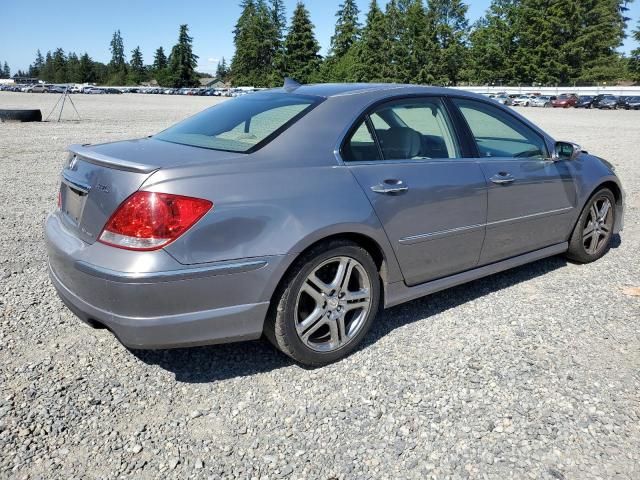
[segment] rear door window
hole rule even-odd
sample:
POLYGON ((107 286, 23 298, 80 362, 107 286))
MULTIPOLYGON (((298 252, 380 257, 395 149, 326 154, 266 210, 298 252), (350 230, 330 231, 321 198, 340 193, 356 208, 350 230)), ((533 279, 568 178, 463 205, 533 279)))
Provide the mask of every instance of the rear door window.
POLYGON ((454 137, 450 121, 441 100, 434 98, 419 98, 389 102, 375 108, 355 129, 342 148, 342 156, 345 161, 391 160, 418 160, 460 158, 460 152, 454 137))

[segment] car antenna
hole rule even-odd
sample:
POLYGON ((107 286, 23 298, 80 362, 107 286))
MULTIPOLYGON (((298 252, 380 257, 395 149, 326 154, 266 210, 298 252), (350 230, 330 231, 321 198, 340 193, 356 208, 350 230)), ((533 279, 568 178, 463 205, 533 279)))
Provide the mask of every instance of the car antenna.
POLYGON ((284 90, 288 92, 292 92, 298 88, 302 85, 294 79, 293 79, 289 77, 285 77, 283 86, 284 90))

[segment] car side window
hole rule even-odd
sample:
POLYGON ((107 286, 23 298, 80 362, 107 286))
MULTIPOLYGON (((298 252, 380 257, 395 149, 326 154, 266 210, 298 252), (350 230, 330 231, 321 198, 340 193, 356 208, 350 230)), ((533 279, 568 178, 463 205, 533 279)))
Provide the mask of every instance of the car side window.
POLYGON ((453 131, 445 109, 441 101, 435 98, 425 98, 423 99, 411 99, 396 101, 378 107, 371 115, 376 135, 385 160, 447 159, 460 157, 459 149, 454 139, 453 131), (380 118, 383 122, 373 120, 376 116, 380 118))
POLYGON ((549 157, 545 141, 538 133, 499 108, 478 101, 463 99, 452 99, 454 104, 458 107, 466 121, 476 142, 480 157, 519 158, 539 159, 549 157))
POLYGON ((380 160, 380 151, 384 160, 407 160, 460 158, 460 151, 455 139, 449 118, 441 100, 436 98, 414 98, 389 102, 375 108, 355 130, 343 146, 342 153, 344 161, 361 161, 380 160))
POLYGON ((354 130, 350 137, 345 143, 341 152, 343 160, 348 162, 361 161, 373 161, 381 159, 379 149, 368 127, 366 120, 362 120, 358 127, 354 130))

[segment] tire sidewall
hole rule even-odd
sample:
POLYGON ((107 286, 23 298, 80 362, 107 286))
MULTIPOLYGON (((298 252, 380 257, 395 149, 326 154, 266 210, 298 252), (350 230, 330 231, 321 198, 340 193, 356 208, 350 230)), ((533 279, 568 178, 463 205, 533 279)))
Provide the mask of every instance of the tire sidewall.
POLYGON ((327 250, 318 254, 303 265, 291 281, 288 287, 284 307, 278 314, 279 327, 284 334, 295 359, 303 363, 311 365, 322 365, 333 362, 345 356, 357 347, 361 340, 367 333, 377 313, 380 300, 380 280, 377 268, 372 258, 363 248, 353 245, 346 245, 327 250), (364 323, 357 335, 347 344, 334 351, 328 352, 319 352, 312 350, 304 344, 298 335, 295 326, 295 311, 299 291, 310 273, 321 264, 332 257, 345 256, 353 258, 361 264, 369 277, 371 286, 371 307, 364 323))

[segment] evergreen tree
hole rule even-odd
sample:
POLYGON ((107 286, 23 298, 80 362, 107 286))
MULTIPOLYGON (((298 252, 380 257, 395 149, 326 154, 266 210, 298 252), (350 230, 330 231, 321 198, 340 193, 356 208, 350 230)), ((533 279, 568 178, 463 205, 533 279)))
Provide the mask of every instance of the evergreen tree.
POLYGON ((34 63, 29 66, 29 76, 36 78, 40 76, 40 73, 44 65, 44 59, 39 49, 38 48, 36 55, 34 63))
POLYGON ((381 67, 382 75, 385 82, 395 83, 408 82, 412 80, 409 76, 409 52, 406 37, 406 2, 401 7, 398 0, 390 0, 387 4, 384 19, 384 23, 385 33, 383 43, 383 52, 386 58, 381 67))
POLYGON ((466 17, 468 6, 460 0, 429 0, 428 4, 430 19, 433 24, 433 30, 439 50, 437 56, 434 60, 433 75, 438 83, 456 85, 461 79, 466 62, 466 44, 468 33, 468 21, 466 17))
POLYGON ((273 39, 275 28, 270 14, 263 1, 257 3, 253 0, 243 0, 241 4, 242 12, 234 30, 235 53, 231 63, 231 69, 232 81, 234 85, 243 85, 266 86, 271 82, 269 76, 272 72, 273 53, 274 45, 269 45, 268 38, 273 39))
MULTIPOLYGON (((629 60, 629 70, 631 74, 632 79, 636 81, 636 82, 640 82, 640 46, 631 52, 631 56, 629 60)), ((633 35, 634 40, 640 45, 640 20, 638 23, 636 30, 634 30, 633 35)))
POLYGON ((136 85, 140 84, 144 80, 145 74, 145 69, 142 54, 138 45, 131 53, 131 60, 129 66, 129 83, 136 85))
POLYGON ((216 77, 223 82, 226 82, 227 78, 229 74, 229 69, 226 61, 224 57, 222 57, 221 61, 218 63, 216 71, 216 77))
POLYGON ((470 81, 479 84, 492 84, 510 79, 516 81, 514 74, 513 65, 516 58, 516 51, 518 34, 515 23, 518 0, 493 0, 486 15, 475 24, 470 35, 470 53, 469 57, 471 66, 469 70, 470 81))
POLYGON ((168 65, 167 58, 165 54, 164 50, 161 45, 155 52, 154 56, 153 69, 155 71, 159 71, 165 69, 168 65))
POLYGON ((51 51, 48 51, 45 57, 45 60, 40 72, 40 79, 51 82, 54 81, 54 72, 51 51))
POLYGON ((9 78, 11 77, 11 73, 10 68, 7 62, 5 61, 3 65, 3 70, 2 72, 3 78, 9 78))
POLYGON ((184 24, 180 25, 178 42, 173 48, 169 57, 169 64, 168 68, 172 86, 175 87, 193 87, 199 85, 198 79, 195 70, 197 63, 198 56, 193 53, 192 44, 193 39, 188 33, 188 25, 184 24))
POLYGON ((110 77, 108 81, 111 84, 118 85, 122 85, 126 83, 127 68, 126 67, 126 60, 124 50, 124 45, 120 30, 117 30, 113 35, 110 45, 110 49, 112 56, 109 65, 109 73, 110 77))
POLYGON ((321 58, 319 54, 320 47, 314 35, 313 31, 314 27, 309 17, 309 13, 302 2, 298 2, 294 10, 289 31, 285 40, 285 61, 286 75, 296 80, 301 83, 308 83, 319 77, 319 67, 321 58))
POLYGON ((67 65, 67 61, 66 57, 62 48, 57 48, 54 52, 52 56, 52 60, 53 80, 51 80, 55 83, 64 83, 68 81, 67 65))
POLYGON ((71 52, 67 55, 66 72, 66 82, 73 83, 82 83, 80 72, 80 62, 78 57, 75 52, 71 52))
POLYGON ((408 56, 406 68, 406 77, 401 81, 410 82, 414 82, 422 84, 430 84, 434 82, 433 69, 433 60, 437 54, 437 46, 434 35, 430 33, 429 25, 425 9, 422 0, 413 0, 403 7, 406 12, 406 25, 401 40, 408 50, 408 56))
POLYGON ((354 74, 356 81, 369 82, 379 82, 383 80, 381 71, 381 67, 386 60, 383 50, 383 45, 386 34, 385 18, 376 0, 371 0, 368 11, 365 25, 362 32, 361 40, 356 45, 354 74))
POLYGON ((79 59, 78 73, 80 78, 79 83, 91 83, 96 81, 96 77, 94 63, 86 52, 79 59))
POLYGON ((330 52, 330 56, 336 58, 340 58, 345 55, 358 40, 360 35, 359 10, 355 0, 346 0, 340 5, 336 14, 337 20, 335 28, 335 32, 331 39, 330 52))
POLYGON ((270 85, 274 86, 282 83, 283 77, 285 52, 284 47, 284 41, 287 30, 286 16, 286 12, 283 0, 270 0, 270 5, 271 29, 273 37, 272 68, 270 85))

